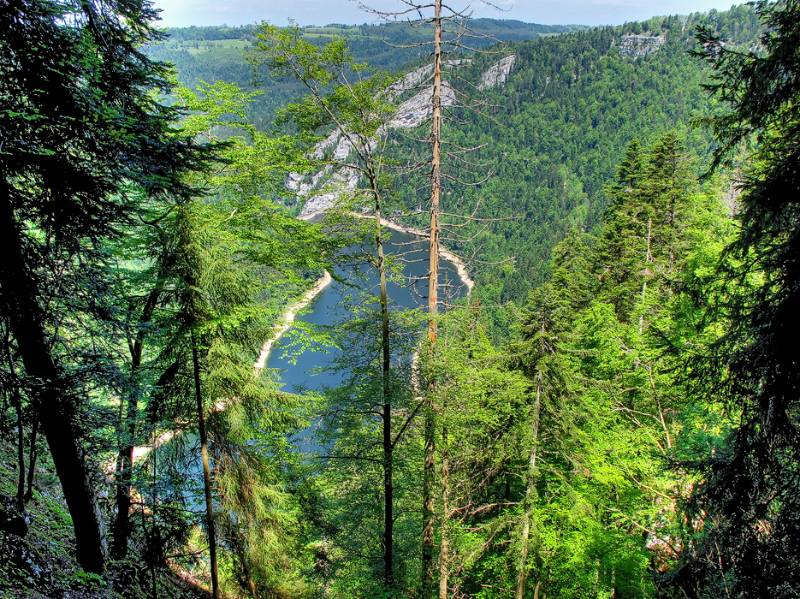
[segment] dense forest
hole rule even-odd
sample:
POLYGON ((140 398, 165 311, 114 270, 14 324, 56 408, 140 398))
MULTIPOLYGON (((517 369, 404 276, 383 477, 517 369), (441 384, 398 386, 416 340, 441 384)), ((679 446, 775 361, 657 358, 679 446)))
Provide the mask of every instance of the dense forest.
POLYGON ((483 597, 543 598, 800 596, 798 361, 800 98, 800 1, 764 0, 723 12, 661 17, 617 27, 545 26, 468 17, 440 0, 400 0, 381 26, 156 28, 158 13, 147 0, 0 0, 0 595, 12 597, 483 597))
MULTIPOLYGON (((476 267, 480 296, 490 302, 523 301, 530 289, 546 280, 551 249, 573 228, 595 228, 609 202, 603 190, 632 138, 654 136, 668 129, 679 131, 692 153, 707 160, 713 145, 707 130, 692 125, 709 112, 711 106, 702 85, 708 78, 708 69, 691 55, 697 26, 708 26, 729 43, 748 46, 756 41, 759 25, 753 11, 745 5, 726 12, 654 18, 646 22, 611 28, 600 28, 520 43, 510 43, 473 56, 473 64, 454 76, 465 108, 452 107, 452 119, 460 124, 445 131, 452 143, 464 147, 483 147, 467 159, 492 178, 481 185, 451 184, 451 193, 459 198, 459 203, 450 202, 450 211, 470 212, 480 197, 481 215, 501 219, 489 227, 474 227, 454 242, 466 255, 479 255, 484 265, 476 267), (475 90, 480 74, 504 56, 514 54, 518 57, 507 83, 492 90, 475 90), (647 56, 641 48, 625 53, 624 39, 633 35, 643 35, 646 39, 664 36, 664 45, 647 56), (502 264, 514 257, 514 268, 488 268, 488 264, 502 264)), ((199 81, 227 80, 246 88, 254 84, 266 93, 253 101, 249 119, 259 127, 269 128, 275 111, 264 102, 278 108, 303 91, 293 79, 258 70, 242 59, 241 47, 228 53, 216 48, 202 52, 206 64, 164 53, 162 42, 149 53, 174 62, 185 85, 196 86, 199 81)), ((393 52, 391 62, 383 62, 374 47, 387 47, 380 36, 363 51, 345 36, 355 59, 394 73, 409 57, 393 52)), ((391 211, 411 212, 420 205, 414 177, 408 182, 398 181, 389 201, 391 211)), ((179 44, 200 43, 205 36, 191 28, 176 30, 179 44)), ((398 141, 399 161, 420 136, 413 132, 398 141)), ((476 30, 490 39, 504 35, 479 25, 476 30)), ((227 31, 245 46, 249 37, 235 29, 227 31)), ((457 159, 444 168, 463 169, 457 159)), ((408 48, 406 52, 425 52, 426 48, 408 48)), ((420 58, 411 58, 410 66, 420 65, 420 58)), ((700 175, 705 164, 698 162, 696 172, 700 175)), ((400 38, 395 43, 409 43, 411 39, 400 38)))
MULTIPOLYGON (((175 65, 178 78, 183 85, 195 88, 201 81, 210 82, 221 80, 234 83, 243 88, 255 88, 265 93, 253 99, 247 110, 249 120, 258 127, 265 129, 271 128, 276 111, 303 91, 293 79, 276 77, 255 69, 242 57, 257 37, 258 25, 237 27, 218 26, 175 28, 166 30, 167 37, 148 45, 145 52, 155 60, 165 61, 175 65)), ((331 24, 324 26, 308 26, 303 28, 303 36, 321 45, 339 37, 347 40, 349 50, 358 61, 365 62, 372 68, 395 72, 400 71, 413 62, 422 60, 430 51, 421 43, 432 38, 431 25, 388 22, 380 24, 353 26, 331 24)), ((475 19, 471 23, 471 47, 480 48, 492 46, 500 42, 517 42, 582 29, 577 26, 553 26, 532 24, 509 20, 475 19)))

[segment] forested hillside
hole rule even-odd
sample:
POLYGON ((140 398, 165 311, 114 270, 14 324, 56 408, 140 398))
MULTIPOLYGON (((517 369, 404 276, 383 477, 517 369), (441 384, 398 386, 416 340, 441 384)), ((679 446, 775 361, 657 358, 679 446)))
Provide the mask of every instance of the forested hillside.
POLYGON ((147 0, 0 0, 0 593, 3 597, 335 599, 368 598, 797 598, 800 594, 800 362, 797 310, 800 300, 800 0, 764 0, 726 12, 662 17, 618 27, 551 27, 465 18, 457 6, 438 0, 399 0, 386 16, 410 23, 362 26, 155 29, 157 12, 147 0))
MULTIPOLYGON (((167 29, 167 38, 149 46, 146 52, 155 59, 174 64, 181 83, 194 88, 200 81, 213 82, 219 80, 235 83, 244 88, 254 88, 267 92, 255 99, 249 110, 250 121, 262 128, 270 127, 276 110, 303 93, 302 88, 289 80, 276 79, 253 69, 246 59, 246 50, 251 47, 257 32, 257 25, 236 27, 211 26, 167 29)), ((351 52, 358 61, 365 62, 373 69, 383 69, 396 74, 428 53, 429 49, 415 45, 431 37, 431 27, 398 22, 372 25, 350 26, 333 24, 319 27, 303 27, 303 36, 317 44, 323 44, 337 37, 346 39, 351 52)), ((513 42, 553 35, 581 28, 576 26, 548 26, 505 20, 475 19, 471 26, 477 35, 469 40, 474 47, 488 47, 500 41, 513 42)))
MULTIPOLYGON (((446 142, 460 148, 481 147, 480 151, 450 162, 454 178, 444 205, 447 212, 470 214, 479 205, 478 217, 499 220, 462 230, 453 244, 466 255, 481 256, 473 268, 482 284, 478 293, 489 301, 520 301, 547 276, 550 251, 571 229, 594 229, 608 204, 604 188, 627 144, 636 137, 647 139, 672 128, 681 131, 692 152, 705 159, 713 146, 708 132, 692 124, 709 113, 710 106, 702 86, 709 71, 689 53, 696 45, 694 34, 698 26, 709 26, 729 44, 751 46, 758 35, 758 22, 752 9, 743 5, 728 12, 654 18, 647 22, 567 33, 568 29, 482 20, 470 24, 478 34, 490 37, 478 40, 477 46, 488 46, 494 38, 508 40, 507 44, 473 56, 473 64, 454 73, 451 82, 467 110, 452 109, 453 128, 445 124, 446 142), (477 91, 481 75, 502 57, 514 54, 517 58, 506 84, 477 91), (476 171, 475 182, 491 173, 491 179, 478 185, 459 185, 463 171, 476 171), (544 36, 541 40, 518 42, 519 38, 544 36)), ((275 110, 305 93, 292 79, 276 77, 244 60, 245 51, 254 34, 254 28, 192 28, 174 31, 172 40, 152 47, 151 55, 175 63, 180 79, 188 85, 222 79, 265 92, 254 100, 248 117, 261 128, 270 125, 275 110)), ((408 44, 424 36, 425 30, 394 24, 377 27, 345 28, 303 28, 303 35, 315 43, 324 43, 333 34, 341 32, 357 61, 367 60, 369 65, 396 75, 418 65, 429 48, 396 49, 386 44, 408 44)), ((387 204, 390 211, 414 212, 421 204, 416 185, 398 180, 387 204)), ((413 132, 397 138, 397 162, 409 162, 418 136, 413 132)))
MULTIPOLYGON (((479 205, 478 216, 501 221, 476 224, 458 232, 457 247, 465 254, 481 257, 475 269, 480 285, 479 294, 489 301, 521 300, 547 277, 550 251, 571 229, 590 230, 596 227, 610 200, 604 190, 631 139, 646 142, 670 129, 679 131, 692 153, 703 159, 695 164, 700 173, 713 145, 708 132, 693 125, 712 110, 702 86, 710 73, 690 52, 696 45, 694 34, 697 26, 708 26, 730 44, 749 47, 757 37, 758 22, 750 7, 740 7, 728 12, 659 18, 623 27, 596 29, 507 46, 499 56, 515 53, 518 57, 507 83, 483 92, 474 110, 453 111, 451 127, 445 126, 446 141, 456 148, 481 147, 479 151, 449 163, 454 179, 449 186, 445 211, 469 215, 479 205), (652 52, 631 45, 631 35, 643 35, 652 52), (459 185, 462 180, 481 181, 479 185, 459 185), (475 177, 463 177, 464 172, 475 171, 475 177), (482 174, 493 175, 481 182, 482 174)), ((474 82, 499 55, 479 56, 464 79, 474 82)), ((398 190, 398 200, 405 208, 416 208, 419 200, 412 185, 398 190)), ((467 84, 462 85, 466 97, 476 96, 467 84)))

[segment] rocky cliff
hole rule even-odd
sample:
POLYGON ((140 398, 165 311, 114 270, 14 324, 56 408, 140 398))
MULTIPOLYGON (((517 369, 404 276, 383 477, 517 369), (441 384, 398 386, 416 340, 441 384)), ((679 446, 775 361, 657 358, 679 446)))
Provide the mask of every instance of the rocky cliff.
MULTIPOLYGON (((356 169, 345 164, 353 149, 351 141, 339 131, 335 131, 313 148, 312 156, 318 160, 329 159, 331 163, 312 175, 291 174, 286 187, 304 202, 300 217, 307 218, 330 209, 341 198, 354 192, 359 184, 359 174, 356 169)), ((393 130, 416 128, 432 116, 432 65, 425 65, 406 74, 388 88, 387 95, 400 102, 394 116, 379 131, 379 137, 393 130)), ((505 84, 516 61, 516 55, 512 54, 501 59, 482 74, 477 86, 481 91, 505 84)), ((454 106, 457 100, 457 92, 446 79, 443 83, 442 106, 454 106)), ((447 61, 444 66, 448 70, 469 64, 469 59, 447 61)))

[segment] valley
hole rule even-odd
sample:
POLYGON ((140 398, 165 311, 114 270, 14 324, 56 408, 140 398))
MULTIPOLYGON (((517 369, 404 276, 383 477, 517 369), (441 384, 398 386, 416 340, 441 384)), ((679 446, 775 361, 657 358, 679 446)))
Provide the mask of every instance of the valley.
POLYGON ((800 595, 800 360, 795 313, 800 297, 800 54, 800 1, 763 0, 740 6, 709 0, 689 14, 667 14, 686 4, 565 0, 557 6, 408 0, 382 0, 378 5, 304 0, 291 9, 303 25, 271 23, 284 7, 235 0, 209 5, 200 0, 0 0, 0 597, 278 599, 584 599, 793 598, 800 595), (583 14, 596 25, 526 23, 517 16, 583 14), (346 22, 325 24, 309 15, 332 15, 346 22))

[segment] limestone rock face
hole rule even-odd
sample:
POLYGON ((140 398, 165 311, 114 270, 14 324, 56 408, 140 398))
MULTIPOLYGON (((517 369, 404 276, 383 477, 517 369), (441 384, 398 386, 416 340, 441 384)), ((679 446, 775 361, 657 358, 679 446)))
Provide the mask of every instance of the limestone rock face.
POLYGON ((621 55, 636 59, 645 57, 660 50, 666 41, 666 35, 662 34, 657 36, 642 34, 627 34, 622 36, 619 45, 619 51, 621 55))
MULTIPOLYGON (((345 163, 353 150, 353 145, 347 136, 335 131, 318 143, 311 153, 312 157, 319 160, 329 157, 335 163, 340 163, 339 167, 328 165, 313 175, 290 174, 285 186, 304 202, 300 218, 308 218, 332 208, 340 199, 354 193, 358 186, 359 172, 345 163)), ((432 88, 433 65, 428 64, 418 68, 408 73, 391 85, 386 92, 394 101, 409 96, 400 103, 395 114, 378 132, 378 137, 383 137, 393 130, 414 128, 423 124, 432 115, 432 88)), ((499 61, 482 74, 478 87, 482 90, 503 85, 507 80, 515 62, 517 55, 509 55, 499 61)), ((457 101, 456 90, 446 81, 442 81, 442 106, 454 106, 457 101)), ((472 63, 470 59, 455 59, 444 62, 445 70, 472 63)), ((370 143, 377 146, 377 139, 370 143)))
POLYGON ((516 55, 512 54, 502 59, 486 71, 482 76, 478 89, 483 90, 493 88, 505 84, 516 61, 516 55))
MULTIPOLYGON (((412 97, 401 104, 392 120, 387 125, 388 129, 413 128, 420 125, 432 115, 432 105, 433 87, 427 87, 412 97)), ((446 107, 454 105, 456 101, 456 95, 455 91, 447 81, 442 81, 442 106, 446 107)))

